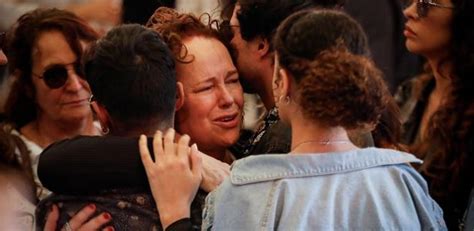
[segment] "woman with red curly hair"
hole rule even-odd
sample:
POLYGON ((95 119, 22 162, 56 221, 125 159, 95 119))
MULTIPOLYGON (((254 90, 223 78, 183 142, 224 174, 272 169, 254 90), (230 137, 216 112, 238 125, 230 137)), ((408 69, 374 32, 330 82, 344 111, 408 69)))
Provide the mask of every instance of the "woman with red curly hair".
MULTIPOLYGON (((368 58, 350 53, 356 48, 367 49, 367 41, 360 25, 344 13, 328 10, 301 11, 289 17, 279 26, 274 42, 276 51, 273 84, 273 94, 281 119, 292 127, 291 152, 287 155, 264 155, 245 158, 234 162, 230 176, 215 190, 208 195, 203 216, 203 230, 325 230, 329 229, 344 230, 354 229, 359 230, 446 230, 440 207, 429 195, 426 183, 418 172, 408 164, 422 162, 410 154, 382 148, 359 148, 350 141, 347 132, 353 129, 372 129, 378 122, 391 96, 381 77, 381 73, 368 58)), ((187 141, 182 139, 175 145, 169 134, 156 133, 154 143, 155 163, 150 159, 145 137, 140 138, 141 157, 148 174, 151 187, 159 209, 162 225, 170 230, 184 226, 189 215, 189 204, 195 191, 189 189, 194 181, 199 181, 200 164, 195 147, 187 150, 187 141), (158 189, 170 186, 176 187, 170 194, 158 189), (162 180, 161 173, 167 173, 168 178, 162 180)))

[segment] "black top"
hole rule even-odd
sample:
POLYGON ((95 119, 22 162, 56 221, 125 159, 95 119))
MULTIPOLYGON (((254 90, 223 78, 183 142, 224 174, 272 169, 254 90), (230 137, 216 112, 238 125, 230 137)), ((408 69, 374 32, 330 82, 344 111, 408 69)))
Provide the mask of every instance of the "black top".
MULTIPOLYGON (((117 230, 139 230, 145 227, 149 227, 153 230, 161 230, 158 212, 155 207, 155 203, 149 188, 146 173, 141 161, 138 146, 138 138, 117 137, 111 136, 104 137, 94 136, 80 136, 73 139, 66 140, 53 144, 43 151, 40 157, 38 168, 38 176, 43 185, 54 193, 39 203, 36 210, 37 224, 37 230, 42 228, 51 204, 57 204, 60 208, 59 227, 63 226, 65 222, 71 219, 71 215, 90 203, 96 204, 97 208, 96 215, 106 210, 113 216, 110 224, 117 230)), ((191 206, 190 228, 195 229, 200 229, 202 218, 202 211, 207 193, 199 190, 191 206)), ((152 138, 149 138, 149 147, 153 159, 152 138)))
MULTIPOLYGON (((43 185, 53 192, 64 194, 91 194, 110 189, 131 188, 135 188, 139 190, 149 190, 146 173, 141 161, 138 145, 138 138, 120 137, 108 136, 104 137, 96 136, 80 136, 73 139, 69 139, 55 143, 44 150, 40 157, 38 167, 38 176, 43 185)), ((153 153, 152 144, 152 138, 149 138, 150 152, 153 153)))

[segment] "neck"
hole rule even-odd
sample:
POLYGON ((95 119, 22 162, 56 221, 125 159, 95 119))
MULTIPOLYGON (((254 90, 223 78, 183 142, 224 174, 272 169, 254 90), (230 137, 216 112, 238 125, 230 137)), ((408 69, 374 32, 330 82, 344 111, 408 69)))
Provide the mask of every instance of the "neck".
POLYGON ((437 94, 442 93, 446 93, 449 89, 451 85, 452 67, 452 62, 448 61, 441 63, 441 60, 434 59, 430 59, 429 62, 431 68, 436 82, 436 85, 433 93, 437 94))
POLYGON ((352 144, 345 129, 341 127, 330 127, 322 126, 312 121, 308 120, 302 116, 302 113, 296 113, 290 122, 292 130, 292 135, 291 154, 302 154, 306 153, 310 154, 319 153, 325 153, 347 151, 358 148, 353 144, 352 144))
POLYGON ((31 140, 41 147, 44 148, 57 141, 73 137, 79 135, 98 135, 100 134, 97 128, 93 124, 92 112, 90 115, 85 118, 81 120, 67 121, 54 121, 49 119, 44 116, 38 116, 37 120, 31 122, 26 125, 20 129, 20 132, 27 138, 31 140))
POLYGON ((158 124, 146 126, 137 126, 133 128, 129 128, 125 129, 126 128, 120 128, 116 127, 112 129, 111 130, 110 134, 115 136, 130 137, 138 137, 142 134, 143 134, 149 137, 153 137, 156 131, 159 130, 165 133, 169 128, 173 128, 172 124, 164 123, 158 123, 158 124))
POLYGON ((258 93, 267 111, 274 107, 275 105, 273 94, 272 84, 273 78, 273 66, 271 63, 267 64, 265 63, 261 70, 261 74, 259 78, 261 81, 259 84, 258 93))

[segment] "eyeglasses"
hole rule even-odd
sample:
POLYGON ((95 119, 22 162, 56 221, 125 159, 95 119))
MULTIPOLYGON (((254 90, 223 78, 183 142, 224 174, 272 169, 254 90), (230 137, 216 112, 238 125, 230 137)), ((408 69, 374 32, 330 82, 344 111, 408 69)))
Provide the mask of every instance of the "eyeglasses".
POLYGON ((0 32, 0 49, 4 49, 4 48, 6 41, 6 32, 0 32))
MULTIPOLYGON (((50 88, 52 89, 56 89, 61 87, 64 86, 67 81, 69 75, 68 74, 68 70, 65 65, 58 64, 56 65, 51 66, 44 71, 42 75, 40 75, 33 73, 35 75, 39 78, 44 80, 45 84, 50 88)), ((83 72, 80 64, 76 62, 77 63, 73 63, 74 70, 78 76, 84 79, 84 75, 85 76, 83 72)))
POLYGON ((409 7, 410 6, 416 1, 416 5, 417 13, 419 17, 426 17, 428 13, 430 7, 444 8, 447 9, 454 9, 454 6, 452 5, 446 5, 437 3, 432 0, 407 0, 405 5, 406 7, 405 8, 409 7))

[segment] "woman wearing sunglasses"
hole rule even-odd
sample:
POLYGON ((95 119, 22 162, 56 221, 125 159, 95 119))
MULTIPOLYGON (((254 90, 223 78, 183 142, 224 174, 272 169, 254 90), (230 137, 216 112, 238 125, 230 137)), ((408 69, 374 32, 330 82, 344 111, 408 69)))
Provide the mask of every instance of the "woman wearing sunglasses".
MULTIPOLYGON (((53 142, 79 135, 97 135, 101 133, 93 122, 93 116, 88 102, 91 95, 89 87, 81 71, 80 62, 83 48, 88 43, 97 39, 97 34, 82 20, 70 12, 53 9, 47 10, 35 10, 20 17, 8 35, 6 50, 9 60, 8 64, 14 79, 12 87, 5 106, 6 121, 13 125, 15 129, 13 133, 21 137, 29 149, 35 177, 39 155, 43 149, 53 142)), ((40 198, 46 194, 44 192, 40 198)))
POLYGON ((411 152, 425 160, 419 169, 428 181, 431 194, 444 210, 444 216, 449 229, 458 229, 462 223, 462 219, 468 203, 469 193, 473 186, 472 168, 474 167, 474 102, 473 98, 474 84, 474 0, 412 0, 404 11, 407 20, 404 33, 406 40, 406 46, 410 52, 424 56, 427 61, 425 72, 402 85, 399 90, 396 97, 399 102, 403 116, 404 129, 403 142, 409 146, 411 152))

